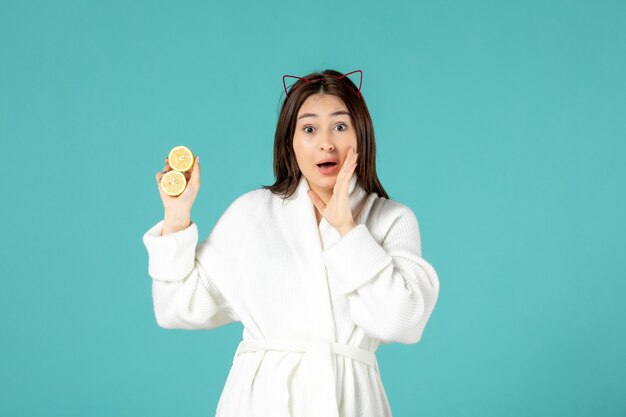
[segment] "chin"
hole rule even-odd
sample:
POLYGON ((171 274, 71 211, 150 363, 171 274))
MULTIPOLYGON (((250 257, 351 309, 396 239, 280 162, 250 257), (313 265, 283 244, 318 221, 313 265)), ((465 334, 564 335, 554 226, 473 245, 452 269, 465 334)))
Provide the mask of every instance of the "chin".
POLYGON ((325 178, 319 181, 316 181, 315 184, 320 188, 332 190, 333 189, 335 184, 336 184, 336 177, 332 177, 330 178, 325 178))
POLYGON ((310 185, 313 184, 319 188, 323 188, 330 189, 334 188, 336 181, 337 176, 324 176, 320 178, 318 173, 316 173, 312 176, 305 176, 310 185))

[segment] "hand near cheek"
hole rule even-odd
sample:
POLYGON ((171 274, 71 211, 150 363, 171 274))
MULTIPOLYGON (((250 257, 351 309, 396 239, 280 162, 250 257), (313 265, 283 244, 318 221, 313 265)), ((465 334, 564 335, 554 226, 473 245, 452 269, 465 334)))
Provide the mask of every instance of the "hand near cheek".
POLYGON ((309 197, 316 208, 320 213, 332 226, 338 230, 341 236, 343 236, 356 226, 350 207, 349 192, 349 185, 357 163, 358 153, 354 153, 353 149, 350 148, 340 171, 337 176, 337 179, 333 189, 333 193, 327 204, 311 189, 308 192, 309 197))

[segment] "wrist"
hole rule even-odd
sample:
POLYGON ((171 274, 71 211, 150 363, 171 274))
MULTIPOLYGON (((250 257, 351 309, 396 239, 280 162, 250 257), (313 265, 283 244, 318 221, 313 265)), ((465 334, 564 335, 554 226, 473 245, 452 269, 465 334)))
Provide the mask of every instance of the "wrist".
POLYGON ((340 228, 338 230, 341 237, 342 237, 348 233, 354 228, 356 227, 356 223, 354 222, 353 222, 348 225, 340 228))
POLYGON ((177 208, 173 208, 169 209, 167 207, 164 211, 164 218, 168 219, 175 222, 182 223, 189 220, 191 215, 190 210, 177 208))
POLYGON ((166 211, 164 217, 164 221, 162 235, 173 233, 183 230, 190 226, 191 224, 190 214, 185 212, 166 211))

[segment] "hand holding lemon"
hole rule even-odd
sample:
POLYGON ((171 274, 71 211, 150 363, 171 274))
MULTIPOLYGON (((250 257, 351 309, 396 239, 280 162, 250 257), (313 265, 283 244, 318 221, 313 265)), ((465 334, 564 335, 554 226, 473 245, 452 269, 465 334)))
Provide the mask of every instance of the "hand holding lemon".
POLYGON ((195 157, 190 149, 181 145, 173 148, 166 159, 164 169, 156 174, 156 178, 160 195, 165 209, 165 218, 166 226, 164 227, 163 234, 172 232, 177 229, 181 230, 188 226, 192 207, 200 187, 200 173, 199 158, 195 157))

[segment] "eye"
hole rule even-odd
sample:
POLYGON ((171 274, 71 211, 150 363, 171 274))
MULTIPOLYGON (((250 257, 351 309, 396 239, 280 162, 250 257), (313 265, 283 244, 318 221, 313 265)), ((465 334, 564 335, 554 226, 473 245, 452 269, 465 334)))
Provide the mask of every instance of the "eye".
POLYGON ((306 126, 303 128, 306 133, 310 133, 306 131, 308 130, 306 129, 314 129, 310 126, 306 126))
POLYGON ((345 123, 341 123, 337 125, 337 127, 342 126, 345 128, 341 129, 339 130, 342 131, 343 131, 347 129, 347 125, 345 123))

